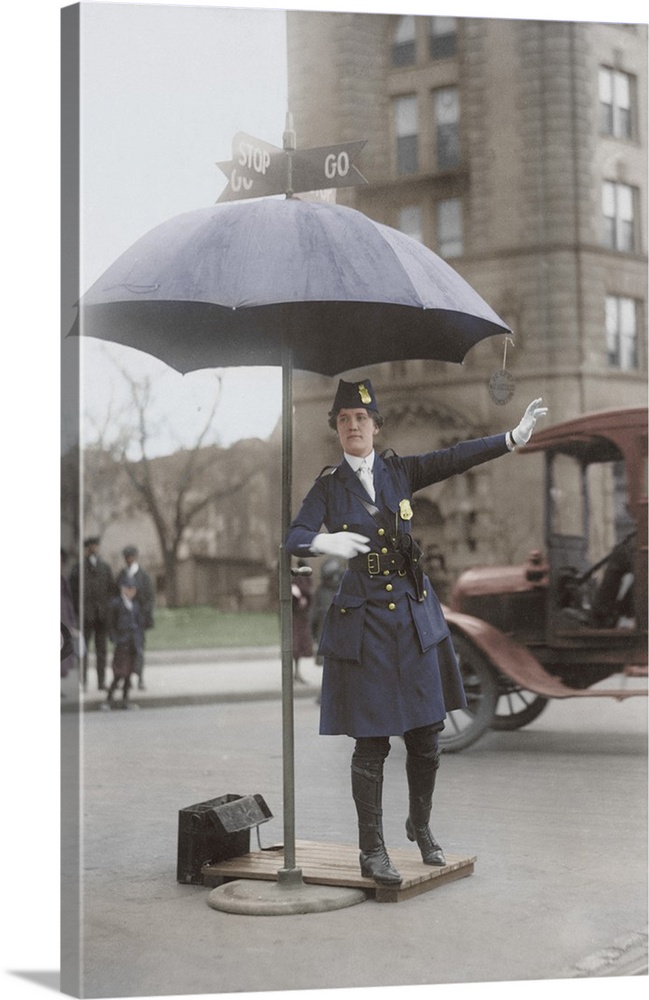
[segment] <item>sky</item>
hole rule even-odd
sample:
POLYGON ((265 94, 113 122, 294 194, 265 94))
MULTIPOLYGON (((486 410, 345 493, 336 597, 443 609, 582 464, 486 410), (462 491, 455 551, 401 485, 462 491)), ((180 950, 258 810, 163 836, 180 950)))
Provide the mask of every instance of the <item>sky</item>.
MULTIPOLYGON (((59 378, 60 356, 59 24, 61 4, 58 0, 16 0, 3 8, 2 54, 3 138, 2 174, 4 255, 3 268, 3 379, 0 397, 3 420, 3 503, 5 594, 2 755, 7 764, 3 778, 6 821, 2 826, 3 900, 7 915, 0 940, 0 975, 7 1000, 33 1000, 45 995, 35 979, 16 970, 58 970, 58 747, 59 685, 52 638, 57 634, 58 539, 59 535, 58 474, 61 435, 59 378), (16 857, 16 836, 20 836, 20 856, 16 857)), ((98 111, 86 123, 85 148, 93 151, 84 168, 83 280, 89 283, 142 233, 175 214, 214 203, 225 181, 214 163, 230 157, 231 136, 240 129, 280 146, 286 108, 282 92, 281 29, 268 27, 278 12, 251 0, 245 5, 233 1, 219 13, 244 6, 257 9, 246 29, 217 52, 217 40, 199 34, 171 39, 191 49, 159 83, 172 85, 161 101, 152 87, 156 52, 148 31, 112 27, 85 50, 87 94, 98 111), (119 45, 121 58, 111 67, 110 46, 119 45), (220 73, 229 55, 228 73, 220 73)), ((434 11, 456 15, 647 21, 646 5, 636 0, 528 0, 524 8, 507 0, 454 0, 434 11)), ((219 4, 141 1, 138 5, 84 3, 84 7, 119 7, 123 17, 152 16, 151 8, 167 7, 184 22, 196 9, 219 4)), ((483 987, 435 987, 437 1000, 464 1000, 466 995, 509 1000, 520 995, 520 985, 514 983, 483 987)), ((368 2, 322 2, 316 9, 430 13, 430 2, 368 2)), ((264 434, 282 405, 271 375, 263 384, 272 412, 252 430, 238 417, 238 432, 264 434)), ((89 405, 105 395, 107 362, 87 359, 94 372, 84 401, 89 405)), ((611 989, 608 980, 571 983, 570 995, 605 998, 611 989)), ((636 997, 644 989, 641 978, 616 982, 616 993, 636 997)), ((547 993, 547 984, 525 983, 525 995, 533 999, 547 993)), ((251 381, 235 384, 233 399, 250 398, 251 381)), ((63 303, 64 324, 74 316, 69 302, 63 303)), ((407 993, 424 997, 431 990, 412 988, 407 993)), ((305 9, 309 3, 286 3, 283 8, 305 9)), ((348 991, 336 990, 334 1000, 347 1000, 348 991)), ((249 369, 240 378, 253 379, 260 374, 249 369)), ((290 1000, 314 996, 295 991, 290 1000)), ((174 414, 181 409, 174 394, 174 414)))
MULTIPOLYGON (((281 147, 287 107, 285 11, 146 4, 88 3, 82 5, 81 30, 81 291, 86 290, 118 256, 147 231, 177 214, 213 205, 228 182, 216 164, 232 157, 232 139, 239 130, 281 147)), ((81 341, 82 375, 82 439, 91 440, 109 413, 115 413, 128 404, 129 386, 118 370, 123 367, 133 379, 150 378, 153 389, 148 454, 162 454, 193 444, 202 430, 216 391, 213 371, 178 374, 163 362, 137 350, 86 338, 81 341)), ((281 370, 272 368, 222 369, 222 391, 212 440, 226 446, 241 437, 268 437, 281 415, 281 370)), ((63 427, 64 444, 74 439, 74 415, 63 427)), ((67 342, 63 353, 74 351, 76 344, 67 342)))

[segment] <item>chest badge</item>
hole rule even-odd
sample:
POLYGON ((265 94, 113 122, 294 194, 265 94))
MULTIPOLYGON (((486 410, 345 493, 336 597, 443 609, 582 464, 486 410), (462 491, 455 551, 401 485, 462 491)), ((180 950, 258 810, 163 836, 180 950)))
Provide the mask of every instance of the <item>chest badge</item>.
POLYGON ((399 506, 400 516, 402 520, 409 520, 413 518, 413 513, 409 499, 404 499, 399 502, 399 506))

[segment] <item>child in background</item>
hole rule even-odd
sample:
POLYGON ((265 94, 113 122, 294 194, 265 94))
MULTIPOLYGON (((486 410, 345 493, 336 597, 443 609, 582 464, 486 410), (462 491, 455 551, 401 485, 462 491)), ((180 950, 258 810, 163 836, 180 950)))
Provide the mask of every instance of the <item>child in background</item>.
POLYGON ((112 664, 113 680, 108 692, 107 702, 102 705, 103 710, 113 709, 115 702, 115 693, 123 680, 122 708, 133 708, 129 700, 131 677, 136 671, 139 656, 143 646, 144 626, 142 609, 137 599, 137 588, 132 579, 126 578, 120 588, 120 595, 111 601, 110 639, 114 646, 114 652, 112 664))

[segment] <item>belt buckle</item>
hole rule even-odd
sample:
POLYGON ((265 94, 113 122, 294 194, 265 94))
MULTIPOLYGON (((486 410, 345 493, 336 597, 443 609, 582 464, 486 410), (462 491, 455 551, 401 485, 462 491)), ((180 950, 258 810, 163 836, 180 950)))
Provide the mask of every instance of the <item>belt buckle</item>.
POLYGON ((367 553, 367 567, 369 575, 380 575, 380 558, 379 553, 373 552, 367 553))

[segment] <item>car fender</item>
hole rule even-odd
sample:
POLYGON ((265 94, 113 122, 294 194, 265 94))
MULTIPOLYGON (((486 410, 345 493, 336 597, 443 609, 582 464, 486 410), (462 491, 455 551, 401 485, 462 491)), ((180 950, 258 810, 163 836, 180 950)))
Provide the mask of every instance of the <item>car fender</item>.
POLYGON ((481 619, 443 607, 444 613, 452 633, 454 629, 460 632, 482 652, 492 667, 512 680, 521 688, 546 697, 569 697, 575 694, 574 690, 565 686, 560 679, 549 674, 529 649, 481 619))

